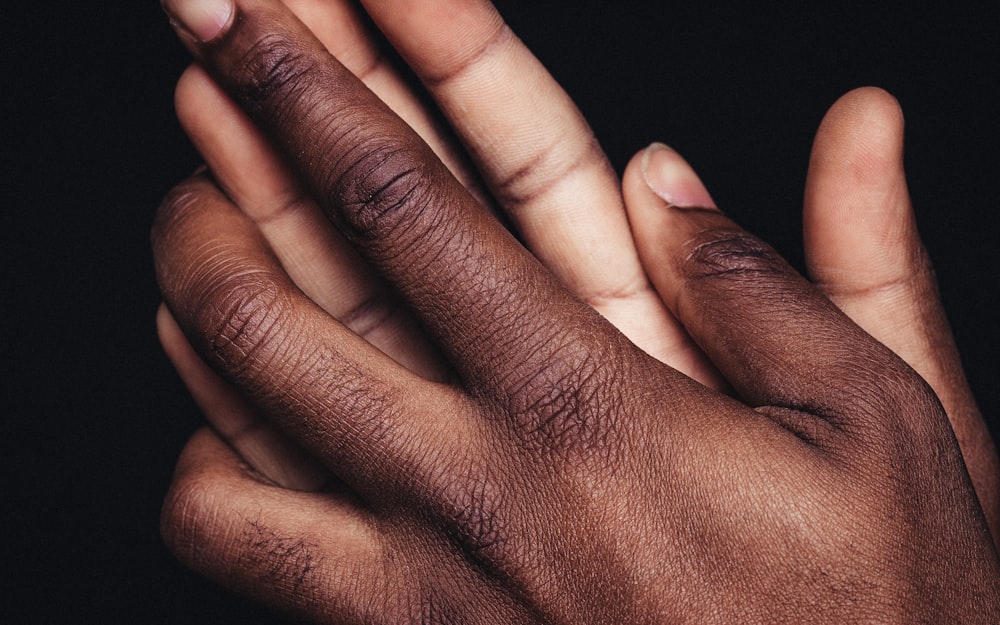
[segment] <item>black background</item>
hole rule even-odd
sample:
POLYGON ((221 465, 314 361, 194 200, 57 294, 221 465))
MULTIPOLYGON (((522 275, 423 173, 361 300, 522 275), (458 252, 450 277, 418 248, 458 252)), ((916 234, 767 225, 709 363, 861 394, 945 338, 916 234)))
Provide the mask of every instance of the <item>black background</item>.
MULTIPOLYGON (((281 620, 179 568, 157 536, 159 508, 177 453, 201 419, 157 347, 152 320, 158 301, 146 234, 155 208, 164 192, 199 163, 172 115, 172 87, 188 59, 154 0, 118 3, 34 3, 4 18, 2 176, 0 215, 2 275, 2 511, 0 620, 10 623, 245 623, 281 620)), ((799 207, 811 137, 825 109, 843 92, 869 83, 885 87, 899 97, 907 118, 907 168, 922 230, 937 266, 947 307, 975 389, 988 418, 1000 410, 1000 389, 994 382, 1000 335, 993 326, 998 264, 994 257, 1000 184, 995 96, 998 15, 991 3, 893 6, 873 3, 746 4, 501 1, 502 12, 582 107, 619 171, 632 153, 653 140, 667 141, 689 158, 726 211, 800 263, 799 207)))

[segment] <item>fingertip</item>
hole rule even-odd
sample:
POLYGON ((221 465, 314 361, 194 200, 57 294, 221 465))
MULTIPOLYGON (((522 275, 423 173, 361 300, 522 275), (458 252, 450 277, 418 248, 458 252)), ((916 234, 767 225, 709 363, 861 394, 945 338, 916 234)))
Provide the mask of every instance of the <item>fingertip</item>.
POLYGON ((835 103, 824 118, 817 133, 811 156, 804 197, 803 219, 806 260, 813 278, 837 291, 861 289, 893 279, 910 260, 908 255, 916 245, 917 238, 903 166, 903 116, 898 101, 883 89, 868 87, 849 92, 835 103))
POLYGON ((192 122, 199 118, 199 114, 204 114, 205 110, 204 96, 207 88, 214 84, 204 69, 200 65, 193 63, 186 68, 176 83, 174 91, 174 102, 175 112, 181 125, 187 130, 192 127, 192 122))
POLYGON ((644 181, 651 191, 671 206, 678 208, 701 208, 716 209, 715 202, 691 166, 675 151, 663 143, 653 143, 643 152, 640 163, 644 181))
POLYGON ((866 111, 870 114, 878 116, 885 120, 898 122, 901 126, 903 119, 903 113, 899 101, 889 92, 879 87, 873 86, 866 86, 851 90, 839 98, 831 108, 831 113, 836 114, 853 111, 866 111))
POLYGON ((186 343, 181 330, 167 307, 165 303, 161 303, 156 314, 156 327, 158 338, 162 347, 168 358, 176 367, 180 350, 186 343))
POLYGON ((626 169, 623 183, 626 193, 632 197, 637 208, 641 206, 660 204, 677 208, 692 208, 717 210, 717 206, 696 172, 682 156, 666 144, 655 142, 634 156, 626 169))
POLYGON ((673 209, 718 211, 716 204, 693 168, 679 153, 663 143, 654 143, 633 157, 627 167, 623 177, 623 193, 632 233, 648 274, 655 261, 652 255, 661 255, 667 251, 662 244, 663 237, 670 234, 667 222, 673 209))
POLYGON ((903 111, 897 99, 886 91, 876 87, 864 87, 850 91, 835 102, 824 117, 817 132, 812 153, 811 167, 849 167, 849 171, 844 172, 859 183, 871 185, 879 183, 887 173, 902 172, 904 125, 903 111))
POLYGON ((162 0, 161 5, 169 17, 171 24, 179 34, 199 43, 206 43, 214 40, 224 35, 234 20, 236 10, 234 0, 162 0))

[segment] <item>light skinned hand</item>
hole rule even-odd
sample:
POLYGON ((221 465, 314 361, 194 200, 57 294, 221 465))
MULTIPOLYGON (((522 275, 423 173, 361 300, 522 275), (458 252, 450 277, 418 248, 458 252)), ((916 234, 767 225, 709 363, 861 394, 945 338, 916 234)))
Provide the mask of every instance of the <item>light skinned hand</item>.
POLYGON ((898 358, 861 330, 765 246, 712 209, 685 210, 661 201, 662 239, 676 254, 658 267, 660 295, 744 401, 713 392, 641 351, 563 285, 566 280, 547 271, 471 196, 424 144, 276 2, 241 0, 217 37, 195 19, 188 28, 211 42, 191 45, 211 73, 270 135, 277 138, 325 214, 413 309, 455 374, 447 384, 416 375, 343 326, 295 287, 254 223, 204 176, 180 185, 164 203, 153 234, 158 274, 167 304, 196 351, 350 489, 319 493, 292 492, 261 481, 216 436, 197 435, 182 458, 164 517, 167 538, 185 562, 225 583, 312 618, 334 622, 810 622, 858 620, 997 622, 1000 572, 993 546, 946 415, 928 385, 898 358))

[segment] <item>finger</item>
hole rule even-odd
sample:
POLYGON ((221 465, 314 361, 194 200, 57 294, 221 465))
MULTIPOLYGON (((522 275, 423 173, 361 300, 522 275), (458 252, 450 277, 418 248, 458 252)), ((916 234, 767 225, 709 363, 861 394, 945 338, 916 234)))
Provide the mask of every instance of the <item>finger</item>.
POLYGON ((485 584, 482 570, 471 568, 461 554, 452 554, 443 535, 427 527, 427 519, 371 511, 346 492, 331 490, 316 494, 289 491, 260 481, 214 433, 204 429, 192 437, 181 456, 162 512, 161 527, 165 542, 185 565, 232 589, 310 622, 351 623, 407 623, 472 622, 528 622, 530 615, 512 600, 503 584, 485 584))
POLYGON ((598 361, 629 360, 633 354, 598 316, 567 293, 492 217, 482 210, 411 130, 319 45, 305 28, 277 5, 256 0, 242 0, 235 26, 199 49, 207 67, 268 134, 280 140, 329 215, 373 264, 398 287, 460 370, 460 374, 476 388, 497 390, 508 396, 550 392, 546 385, 531 386, 530 380, 552 375, 589 379, 598 361))
POLYGON ((994 536, 1000 536, 1000 468, 995 447, 965 379, 962 365, 938 294, 931 263, 918 234, 903 169, 903 119, 897 101, 884 91, 870 88, 853 91, 836 102, 820 126, 813 149, 805 195, 804 228, 806 260, 809 271, 820 290, 869 333, 899 355, 931 385, 945 407, 994 536))
POLYGON ((205 178, 195 178, 177 187, 160 208, 153 232, 158 281, 169 309, 199 354, 261 409, 275 424, 363 495, 387 497, 401 480, 418 484, 434 470, 433 459, 476 448, 457 400, 446 387, 424 380, 389 359, 326 314, 293 287, 253 225, 205 178))
POLYGON ((380 279, 335 230, 266 139, 247 117, 200 67, 192 66, 182 77, 177 87, 176 104, 179 119, 216 178, 229 196, 257 225, 293 281, 307 296, 348 327, 403 365, 429 379, 444 380, 448 370, 414 320, 398 303, 380 279))
MULTIPOLYGON (((179 119, 222 187, 257 223, 294 281, 311 299, 397 361, 429 379, 444 380, 448 369, 409 316, 404 314, 379 280, 332 228, 260 132, 245 115, 198 66, 193 66, 181 77, 176 94, 176 106, 179 119)), ((448 135, 381 52, 354 4, 341 1, 289 0, 285 3, 312 28, 327 48, 363 79, 416 129, 469 188, 480 194, 477 180, 448 135)))
POLYGON ((357 3, 349 0, 284 0, 285 4, 309 27, 324 46, 335 57, 416 131, 471 193, 485 205, 492 204, 481 185, 481 181, 450 131, 422 95, 414 90, 383 48, 381 38, 371 31, 370 24, 362 13, 357 3))
POLYGON ((380 561, 379 547, 380 537, 361 508, 344 493, 305 493, 285 490, 263 483, 247 470, 241 459, 214 434, 204 429, 193 437, 183 452, 163 508, 161 527, 166 543, 182 563, 232 589, 302 617, 337 622, 373 622, 363 618, 370 596, 381 596, 390 581, 380 577, 393 571, 380 561))
POLYGON ((512 219, 527 247, 579 297, 595 308, 645 351, 664 361, 684 367, 697 358, 680 329, 651 288, 637 256, 623 208, 618 177, 609 164, 591 129, 566 93, 509 28, 488 1, 446 1, 442 2, 367 0, 363 3, 370 15, 427 86, 472 155, 489 188, 512 219))
POLYGON ((712 205, 689 165, 676 152, 656 143, 631 161, 625 174, 624 191, 640 254, 659 292, 689 332, 746 402, 752 405, 788 408, 820 416, 839 430, 869 433, 897 427, 925 427, 921 420, 929 415, 901 415, 906 423, 882 423, 871 403, 874 397, 888 403, 903 395, 929 394, 904 364, 850 321, 816 289, 798 274, 769 246, 736 226, 712 205))
POLYGON ((329 473, 305 452, 290 442, 283 434, 261 418, 247 400, 205 365, 190 346, 167 309, 162 305, 157 315, 157 325, 161 343, 167 355, 210 424, 221 437, 238 452, 243 459, 258 472, 282 487, 297 490, 318 491, 328 481, 329 473))

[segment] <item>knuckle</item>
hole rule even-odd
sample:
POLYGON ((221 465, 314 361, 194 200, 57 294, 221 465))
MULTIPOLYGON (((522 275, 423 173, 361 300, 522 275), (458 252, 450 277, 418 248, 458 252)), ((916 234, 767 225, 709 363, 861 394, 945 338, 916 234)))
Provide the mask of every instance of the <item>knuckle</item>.
POLYGON ((238 495, 207 475, 186 479, 174 485, 165 502, 161 516, 161 534, 170 551, 185 565, 200 573, 254 587, 264 584, 275 599, 289 598, 292 606, 305 602, 317 603, 324 580, 324 561, 319 547, 302 536, 280 534, 260 519, 233 513, 233 500, 238 495))
MULTIPOLYGON (((320 366, 311 371, 307 380, 315 380, 314 388, 323 388, 341 413, 352 418, 349 435, 357 440, 379 445, 388 450, 395 450, 404 446, 409 442, 404 433, 400 432, 399 424, 406 421, 402 406, 407 405, 390 390, 365 378, 360 372, 350 372, 347 376, 334 371, 326 375, 322 373, 327 367, 320 366)), ((336 365, 339 370, 344 365, 336 365)))
POLYGON ((409 621, 414 625, 456 625, 463 621, 459 614, 439 592, 428 592, 420 601, 416 610, 409 621))
POLYGON ((191 568, 202 571, 212 562, 216 544, 229 533, 227 528, 221 527, 224 516, 220 512, 225 510, 226 493, 224 488, 207 476, 189 476, 178 481, 173 484, 164 502, 161 513, 160 529, 163 540, 176 557, 191 568))
MULTIPOLYGON (((277 351, 282 338, 290 336, 295 330, 294 317, 286 313, 283 295, 268 272, 260 269, 240 270, 234 266, 229 253, 221 249, 215 256, 217 262, 203 263, 198 271, 191 279, 192 320, 203 352, 232 375, 240 377, 258 368, 271 365, 265 355, 277 351)), ((283 362, 291 361, 286 357, 283 362)))
POLYGON ((348 164, 339 171, 335 180, 329 186, 337 196, 331 199, 343 208, 344 219, 354 235, 367 239, 380 239, 404 231, 417 235, 432 230, 435 211, 429 210, 437 198, 435 191, 440 187, 439 174, 431 156, 422 153, 420 149, 402 144, 389 138, 363 137, 357 140, 345 158, 348 164))
MULTIPOLYGON (((939 435, 930 435, 927 429, 948 424, 947 417, 939 400, 929 385, 905 364, 893 358, 886 363, 884 358, 877 371, 868 370, 867 375, 855 372, 853 390, 844 398, 846 409, 856 416, 856 420, 877 425, 876 434, 882 434, 879 438, 904 441, 909 445, 916 440, 928 441, 943 438, 939 435)), ((871 358, 871 362, 878 363, 880 359, 871 358)))
POLYGON ((583 143, 579 141, 567 142, 563 136, 555 136, 550 143, 538 149, 532 157, 524 161, 507 173, 503 179, 494 185, 495 195, 509 211, 548 201, 563 193, 575 193, 575 188, 570 182, 576 175, 605 175, 609 167, 604 151, 592 136, 583 143))
POLYGON ((516 433, 527 448, 544 453, 552 453, 566 460, 575 459, 590 463, 596 456, 605 455, 611 452, 615 433, 618 427, 618 414, 612 407, 616 405, 613 381, 618 361, 612 358, 601 358, 598 354, 571 340, 563 340, 544 362, 521 372, 521 377, 511 387, 509 399, 516 433))
MULTIPOLYGON (((388 608, 380 607, 380 611, 384 613, 371 621, 376 622, 397 623, 401 625, 453 625, 470 622, 468 610, 455 605, 454 596, 442 587, 439 579, 420 579, 413 590, 405 593, 395 599, 388 608)), ((390 593, 399 594, 397 589, 393 588, 390 593)))
POLYGON ((251 571, 257 579, 277 589, 279 595, 309 600, 320 594, 319 589, 323 559, 319 546, 303 536, 281 534, 259 519, 247 519, 244 524, 238 538, 242 546, 242 556, 239 562, 240 568, 251 571))
POLYGON ((466 463, 466 470, 453 470, 435 490, 432 500, 433 516, 439 519, 445 536, 463 560, 483 569, 509 575, 518 568, 519 561, 512 537, 520 535, 512 532, 509 499, 501 488, 499 481, 491 477, 491 472, 481 461, 471 460, 466 463))
POLYGON ((789 271, 789 267, 782 257, 771 247, 758 238, 740 229, 726 227, 703 230, 688 242, 689 252, 682 257, 682 274, 695 281, 710 280, 714 281, 721 280, 741 282, 751 282, 766 281, 787 275, 789 271))
POLYGON ((295 109, 282 104, 300 99, 313 83, 308 77, 318 70, 318 61, 302 45, 283 33, 264 34, 248 47, 232 73, 238 100, 256 112, 279 114, 283 111, 295 109))

